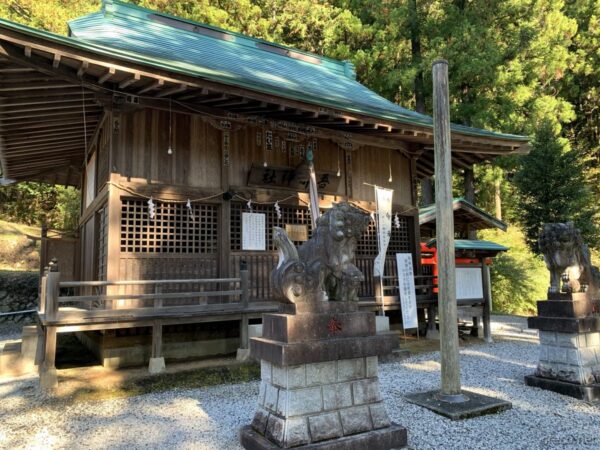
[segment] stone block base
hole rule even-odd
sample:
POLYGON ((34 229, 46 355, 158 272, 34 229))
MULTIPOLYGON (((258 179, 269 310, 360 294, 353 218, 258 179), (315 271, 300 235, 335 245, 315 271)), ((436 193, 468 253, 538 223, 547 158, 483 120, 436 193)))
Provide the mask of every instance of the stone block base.
POLYGON ((378 357, 372 356, 287 366, 281 366, 261 360, 261 383, 257 410, 251 425, 254 434, 246 432, 246 437, 257 446, 247 448, 286 448, 302 446, 309 448, 393 448, 404 445, 401 438, 405 436, 406 432, 398 434, 400 427, 393 428, 380 394, 378 375, 378 357), (396 436, 393 440, 394 446, 337 447, 333 444, 343 438, 352 437, 343 442, 359 443, 364 435, 365 443, 376 442, 392 442, 391 435, 396 436), (314 446, 322 442, 332 442, 331 446, 314 446), (380 429, 382 433, 368 434, 380 429), (250 439, 255 433, 258 437, 250 439), (263 442, 270 442, 271 447, 263 442))
POLYGON ((572 383, 530 375, 525 377, 525 383, 526 385, 552 391, 564 395, 591 402, 596 402, 600 401, 600 384, 584 385, 572 383))
POLYGON ((537 377, 550 379, 583 385, 587 385, 600 382, 600 332, 584 332, 566 333, 554 331, 546 331, 540 330, 539 334, 540 344, 540 354, 538 366, 534 375, 537 377))
MULTIPOLYGON (((294 448, 305 450, 387 450, 405 447, 407 444, 407 429, 396 424, 391 424, 389 427, 327 441, 309 444, 294 448)), ((240 431, 240 442, 243 447, 248 450, 274 450, 283 448, 274 444, 258 433, 249 426, 245 426, 240 431)))

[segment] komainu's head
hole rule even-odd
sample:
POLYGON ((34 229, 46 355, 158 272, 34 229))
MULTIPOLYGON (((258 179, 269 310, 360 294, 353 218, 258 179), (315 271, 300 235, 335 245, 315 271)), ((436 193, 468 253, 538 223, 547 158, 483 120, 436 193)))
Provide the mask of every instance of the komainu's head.
POLYGON ((573 259, 577 256, 584 244, 579 231, 571 221, 566 223, 549 223, 545 224, 539 238, 538 244, 548 266, 565 268, 573 263, 573 259))
POLYGON ((350 239, 354 238, 358 240, 362 237, 364 231, 370 220, 370 215, 364 211, 347 203, 332 204, 334 205, 329 210, 318 219, 317 224, 319 230, 323 230, 327 229, 333 240, 340 241, 346 239, 350 239))

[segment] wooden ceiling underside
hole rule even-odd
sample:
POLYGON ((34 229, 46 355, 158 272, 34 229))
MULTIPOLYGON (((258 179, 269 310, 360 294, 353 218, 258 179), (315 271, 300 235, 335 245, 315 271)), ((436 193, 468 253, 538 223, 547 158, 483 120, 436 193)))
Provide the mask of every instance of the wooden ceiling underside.
MULTIPOLYGON (((356 146, 366 145, 397 150, 416 160, 418 177, 430 177, 434 172, 432 131, 425 127, 382 121, 367 117, 204 80, 154 69, 112 58, 22 35, 13 31, 0 29, 0 160, 6 177, 18 180, 37 180, 77 186, 86 151, 86 145, 101 117, 102 107, 99 101, 111 97, 135 105, 209 115, 217 119, 231 120, 284 121, 313 129, 316 135, 329 138, 340 143, 350 142, 356 146)), ((524 143, 456 134, 452 136, 453 153, 452 160, 455 169, 465 169, 496 156, 525 151, 524 143)))

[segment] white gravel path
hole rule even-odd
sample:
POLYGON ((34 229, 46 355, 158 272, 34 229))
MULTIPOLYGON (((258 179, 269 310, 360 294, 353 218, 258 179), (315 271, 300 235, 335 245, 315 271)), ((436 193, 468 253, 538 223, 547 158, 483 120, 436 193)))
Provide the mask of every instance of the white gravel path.
MULTIPOLYGON (((495 317, 494 329, 497 336, 519 337, 512 341, 498 339, 494 344, 472 346, 461 351, 462 382, 464 388, 512 401, 513 409, 501 414, 454 422, 404 401, 405 393, 433 389, 439 386, 439 358, 437 353, 422 354, 401 362, 382 365, 380 372, 381 388, 392 419, 409 428, 409 446, 421 449, 600 449, 600 407, 549 392, 526 387, 522 378, 533 371, 537 358, 536 333, 526 329, 523 319, 495 317)), ((141 448, 214 449, 238 449, 236 430, 251 420, 258 391, 258 382, 152 394, 125 399, 46 405, 36 399, 34 379, 24 378, 12 381, 0 380, 0 447, 4 449, 27 448, 100 448, 123 449, 141 448)))

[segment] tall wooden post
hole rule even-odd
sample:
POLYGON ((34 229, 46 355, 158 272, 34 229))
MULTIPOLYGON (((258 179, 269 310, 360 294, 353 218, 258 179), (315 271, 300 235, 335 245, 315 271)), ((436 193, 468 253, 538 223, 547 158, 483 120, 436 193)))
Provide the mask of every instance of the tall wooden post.
POLYGON ((441 386, 440 399, 445 401, 452 402, 462 401, 459 359, 456 292, 454 232, 452 185, 451 144, 449 109, 448 64, 446 60, 438 59, 433 64, 433 106, 436 208, 436 227, 438 258, 438 282, 439 290, 438 299, 440 322, 441 365, 441 386))

